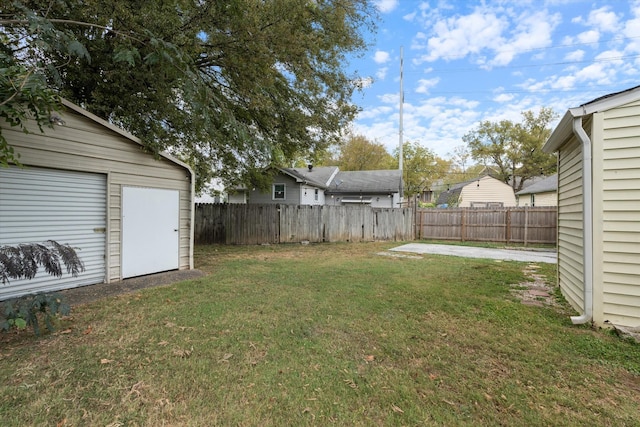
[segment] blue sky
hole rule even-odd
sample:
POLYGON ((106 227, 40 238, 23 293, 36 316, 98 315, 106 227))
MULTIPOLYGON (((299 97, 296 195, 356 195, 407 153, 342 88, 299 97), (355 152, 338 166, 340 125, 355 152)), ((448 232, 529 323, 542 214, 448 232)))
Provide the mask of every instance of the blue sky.
POLYGON ((640 1, 530 0, 463 1, 449 0, 375 0, 380 17, 377 34, 371 36, 371 47, 362 58, 352 59, 349 66, 363 77, 364 90, 352 99, 362 110, 353 125, 353 131, 385 145, 390 153, 398 144, 400 73, 400 49, 404 51, 404 101, 403 108, 404 140, 418 142, 446 159, 454 147, 463 144, 461 137, 484 120, 497 121, 504 119, 520 122, 522 111, 551 107, 561 116, 566 110, 606 94, 640 85, 640 1))

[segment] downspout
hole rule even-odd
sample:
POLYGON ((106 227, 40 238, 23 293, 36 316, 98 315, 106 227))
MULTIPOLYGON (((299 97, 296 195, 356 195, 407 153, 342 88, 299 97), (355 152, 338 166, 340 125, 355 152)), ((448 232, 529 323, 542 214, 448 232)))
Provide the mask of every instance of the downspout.
POLYGON ((592 201, 592 147, 591 141, 582 126, 582 116, 573 118, 573 132, 582 144, 583 162, 582 178, 583 196, 583 265, 584 276, 583 314, 579 316, 572 316, 571 320, 573 324, 584 324, 592 321, 593 311, 593 224, 592 201))

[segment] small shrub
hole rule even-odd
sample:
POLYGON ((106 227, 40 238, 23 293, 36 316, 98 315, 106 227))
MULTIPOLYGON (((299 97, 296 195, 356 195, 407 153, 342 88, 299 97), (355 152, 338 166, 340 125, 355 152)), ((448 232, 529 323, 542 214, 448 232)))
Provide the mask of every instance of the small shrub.
POLYGON ((56 293, 42 293, 29 295, 7 300, 1 303, 0 322, 0 330, 6 332, 13 328, 22 329, 32 325, 35 335, 40 336, 40 319, 41 317, 47 330, 51 332, 55 330, 53 320, 60 315, 68 315, 70 311, 70 307, 61 295, 56 293))
POLYGON ((427 202, 419 202, 418 205, 419 208, 435 208, 436 206, 436 204, 435 203, 427 202))

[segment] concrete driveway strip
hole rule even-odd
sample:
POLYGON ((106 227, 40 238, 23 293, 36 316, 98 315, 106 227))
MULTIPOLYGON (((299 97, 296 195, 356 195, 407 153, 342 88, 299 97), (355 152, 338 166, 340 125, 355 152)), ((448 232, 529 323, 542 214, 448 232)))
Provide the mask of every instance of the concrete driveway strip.
POLYGON ((390 249, 391 251, 404 252, 423 254, 433 254, 457 256, 462 257, 492 259, 511 261, 530 262, 557 263, 557 253, 554 251, 547 251, 543 250, 539 251, 512 249, 499 249, 449 245, 415 243, 411 243, 390 249))

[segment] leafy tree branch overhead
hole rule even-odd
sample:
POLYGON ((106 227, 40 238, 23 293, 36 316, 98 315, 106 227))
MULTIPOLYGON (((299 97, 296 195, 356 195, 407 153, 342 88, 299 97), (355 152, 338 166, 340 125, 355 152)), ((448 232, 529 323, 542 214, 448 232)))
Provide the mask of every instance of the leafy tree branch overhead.
MULTIPOLYGON (((364 35, 375 27, 375 12, 366 0, 240 0, 196 2, 175 0, 161 2, 110 0, 25 1, 0 5, 1 46, 0 117, 20 127, 29 113, 46 126, 49 111, 58 107, 56 96, 62 96, 138 136, 152 152, 166 150, 190 163, 198 175, 198 189, 215 174, 228 182, 271 164, 282 165, 297 157, 311 155, 338 141, 341 131, 357 112, 350 97, 357 88, 358 76, 346 72, 347 56, 363 52, 366 46, 364 35), (38 103, 26 101, 28 111, 14 111, 21 102, 23 106, 29 90, 36 90, 38 103)), ((5 163, 15 161, 5 140, 0 147, 0 155, 5 163)))

